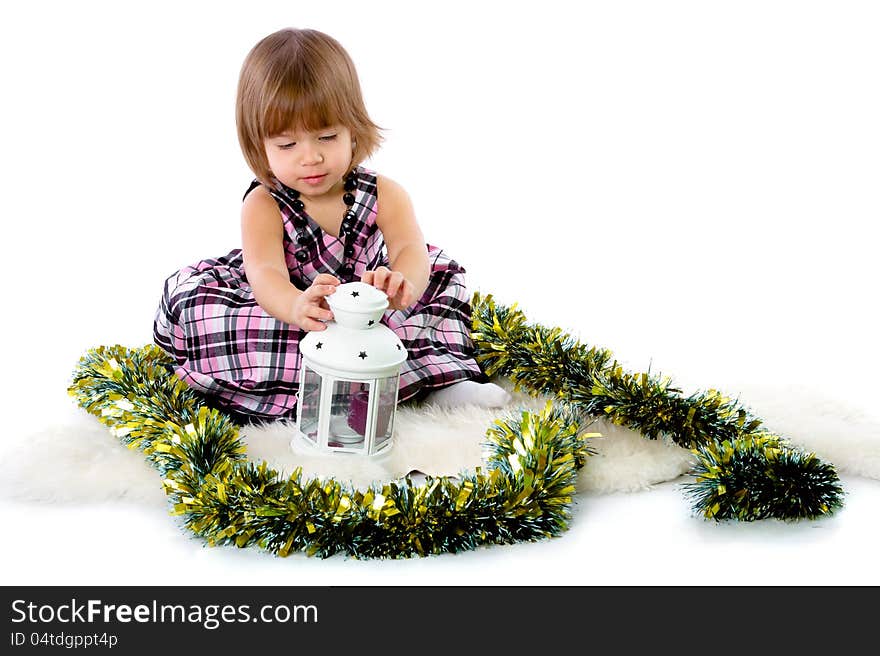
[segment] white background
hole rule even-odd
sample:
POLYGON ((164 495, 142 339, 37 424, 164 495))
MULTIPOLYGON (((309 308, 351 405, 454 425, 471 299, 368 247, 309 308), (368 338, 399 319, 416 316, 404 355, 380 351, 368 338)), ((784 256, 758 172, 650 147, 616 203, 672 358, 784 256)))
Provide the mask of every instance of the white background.
MULTIPOLYGON (((5 3, 0 13, 2 207, 5 257, 3 399, 12 434, 33 430, 71 408, 65 389, 79 355, 99 344, 143 345, 151 340, 152 317, 166 276, 183 265, 239 247, 239 204, 250 178, 235 135, 233 100, 241 61, 255 41, 282 26, 313 27, 336 36, 357 64, 371 118, 386 129, 384 146, 368 164, 408 189, 427 239, 445 248, 468 269, 471 287, 523 308, 530 318, 613 350, 625 366, 692 380, 703 389, 732 380, 811 384, 824 393, 873 412, 880 354, 876 341, 876 224, 880 215, 880 12, 872 2, 443 2, 285 2, 5 3)), ((578 500, 572 529, 556 540, 397 563, 275 558, 252 550, 206 549, 180 530, 166 513, 120 503, 99 507, 44 506, 4 503, 3 578, 6 583, 575 584, 879 582, 873 551, 878 482, 853 478, 844 512, 823 522, 719 526, 691 517, 678 489, 667 484, 649 492, 578 500), (744 555, 791 566, 706 571, 701 565, 744 555)))

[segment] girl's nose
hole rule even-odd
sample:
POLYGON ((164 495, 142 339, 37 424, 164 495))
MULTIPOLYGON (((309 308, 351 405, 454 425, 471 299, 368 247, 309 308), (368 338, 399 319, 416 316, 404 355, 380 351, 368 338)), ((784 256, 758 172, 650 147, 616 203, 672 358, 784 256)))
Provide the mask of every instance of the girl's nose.
POLYGON ((302 153, 302 165, 313 165, 321 163, 324 160, 319 148, 310 145, 303 148, 302 153))

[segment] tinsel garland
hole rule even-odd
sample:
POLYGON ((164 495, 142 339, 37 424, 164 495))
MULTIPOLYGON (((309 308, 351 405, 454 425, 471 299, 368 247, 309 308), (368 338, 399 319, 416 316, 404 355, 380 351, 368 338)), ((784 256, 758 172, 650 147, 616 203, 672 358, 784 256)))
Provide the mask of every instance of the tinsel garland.
POLYGON ((638 432, 648 439, 667 438, 696 454, 697 463, 691 472, 695 480, 683 486, 692 501, 694 511, 714 520, 810 519, 829 514, 842 505, 843 490, 833 466, 795 447, 781 437, 762 429, 762 422, 737 402, 712 389, 685 396, 667 377, 624 371, 608 349, 589 347, 557 329, 527 323, 524 313, 513 306, 496 305, 492 296, 473 295, 473 337, 478 359, 488 375, 508 376, 520 390, 555 396, 588 417, 600 417, 638 432))
POLYGON ((324 557, 342 553, 361 558, 397 558, 460 551, 490 544, 507 544, 556 536, 567 528, 577 472, 591 451, 578 416, 563 404, 548 404, 540 413, 525 412, 496 421, 487 433, 487 467, 456 477, 429 477, 418 486, 408 477, 359 491, 333 479, 305 479, 300 470, 285 478, 265 463, 248 462, 235 424, 219 410, 209 408, 171 372, 171 358, 154 345, 131 350, 119 345, 92 349, 79 362, 69 391, 81 406, 111 428, 112 433, 131 448, 139 449, 163 476, 165 491, 186 527, 212 545, 231 544, 241 547, 256 545, 282 557, 297 551, 324 557))
POLYGON ((123 443, 142 452, 161 475, 175 514, 182 516, 185 526, 212 545, 257 546, 283 557, 295 551, 325 557, 340 553, 360 558, 398 558, 443 553, 557 536, 567 528, 577 472, 589 458, 587 422, 599 416, 637 431, 649 439, 666 438, 691 449, 697 457, 693 483, 684 485, 696 511, 713 520, 802 519, 829 514, 842 505, 842 489, 833 467, 761 428, 761 420, 715 390, 685 396, 665 377, 626 373, 607 349, 586 346, 556 328, 527 324, 523 312, 477 294, 473 295, 473 335, 477 357, 489 376, 508 376, 518 388, 555 397, 541 412, 522 412, 498 420, 488 429, 486 466, 454 477, 429 477, 418 486, 408 477, 359 490, 331 478, 307 479, 299 469, 286 478, 266 464, 249 462, 232 419, 209 406, 172 373, 171 358, 154 345, 131 349, 116 345, 89 350, 79 361, 69 391, 82 407, 99 418, 123 443))

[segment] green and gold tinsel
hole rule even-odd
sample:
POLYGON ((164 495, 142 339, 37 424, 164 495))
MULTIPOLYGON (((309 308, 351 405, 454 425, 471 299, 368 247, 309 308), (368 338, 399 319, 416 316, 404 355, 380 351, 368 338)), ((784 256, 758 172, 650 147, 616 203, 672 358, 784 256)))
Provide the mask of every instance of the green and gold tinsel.
POLYGON ((400 558, 474 549, 482 545, 517 543, 559 535, 567 529, 578 470, 589 462, 587 422, 599 416, 655 439, 663 436, 692 449, 698 459, 688 491, 700 515, 718 520, 797 519, 828 515, 841 505, 842 489, 832 467, 760 428, 762 422, 715 390, 684 397, 666 378, 624 372, 608 350, 586 347, 558 329, 528 324, 520 311, 476 294, 473 300, 473 335, 478 359, 489 375, 508 377, 520 388, 556 399, 539 412, 524 411, 495 421, 487 430, 488 455, 484 467, 452 477, 429 477, 417 486, 409 477, 358 490, 333 479, 306 479, 299 470, 286 477, 266 464, 248 461, 236 425, 222 412, 211 408, 172 373, 170 357, 154 346, 131 349, 120 346, 92 348, 78 363, 69 392, 84 409, 98 417, 125 444, 140 451, 160 473, 175 514, 182 516, 185 526, 212 545, 256 546, 283 557, 295 551, 325 557, 340 553, 360 558, 400 558))
POLYGON ((588 456, 583 429, 577 415, 563 406, 548 404, 540 413, 525 412, 495 423, 486 433, 490 452, 485 468, 456 477, 429 477, 419 486, 407 478, 358 491, 332 479, 305 479, 299 470, 286 478, 266 465, 247 461, 236 427, 223 413, 209 408, 170 371, 170 358, 154 345, 136 349, 114 346, 90 350, 80 361, 69 390, 81 406, 93 414, 130 448, 139 449, 161 473, 175 513, 182 516, 187 527, 210 544, 256 545, 283 557, 295 551, 326 557, 338 553, 364 558, 396 558, 459 551, 489 544, 506 544, 558 535, 567 527, 577 471, 588 456))
POLYGON ((667 438, 696 454, 695 481, 684 486, 696 512, 714 520, 810 519, 829 514, 842 505, 843 490, 833 467, 810 453, 804 453, 781 438, 762 429, 762 422, 737 403, 713 389, 685 396, 668 378, 624 371, 608 350, 585 346, 558 329, 528 324, 523 313, 515 308, 496 304, 491 296, 474 295, 473 337, 478 358, 488 375, 507 376, 520 388, 535 394, 550 394, 589 417, 600 417, 635 431, 650 439, 667 438))

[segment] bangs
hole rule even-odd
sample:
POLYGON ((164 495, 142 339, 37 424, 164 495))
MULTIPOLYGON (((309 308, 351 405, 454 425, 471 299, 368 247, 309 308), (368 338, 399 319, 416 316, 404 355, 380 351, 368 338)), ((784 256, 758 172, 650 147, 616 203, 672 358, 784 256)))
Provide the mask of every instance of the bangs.
POLYGON ((316 131, 335 124, 352 125, 355 121, 355 113, 349 102, 345 101, 346 94, 338 92, 336 85, 320 76, 303 72, 293 84, 288 80, 282 81, 275 90, 264 99, 261 124, 264 138, 276 136, 288 130, 316 131))

